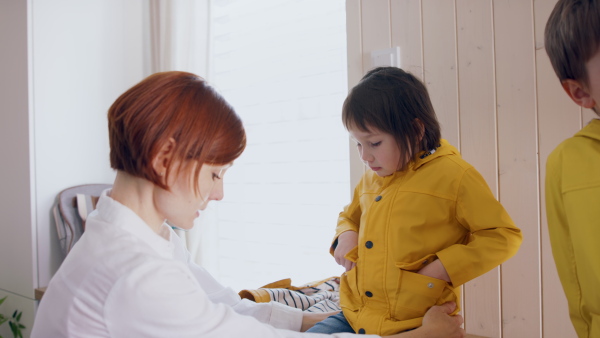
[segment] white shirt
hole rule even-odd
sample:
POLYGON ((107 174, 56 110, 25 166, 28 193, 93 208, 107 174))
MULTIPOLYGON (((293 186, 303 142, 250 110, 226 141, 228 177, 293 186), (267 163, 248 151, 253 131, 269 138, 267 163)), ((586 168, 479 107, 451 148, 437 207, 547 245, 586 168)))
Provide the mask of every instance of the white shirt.
POLYGON ((239 337, 258 338, 281 337, 348 337, 354 335, 346 334, 328 335, 298 333, 302 319, 302 311, 277 303, 256 303, 240 298, 234 291, 219 284, 210 274, 190 260, 190 256, 179 237, 167 225, 163 225, 159 236, 131 210, 108 196, 106 190, 99 199, 96 212, 87 220, 85 233, 71 251, 51 281, 38 309, 31 337, 211 337, 218 338, 239 337))

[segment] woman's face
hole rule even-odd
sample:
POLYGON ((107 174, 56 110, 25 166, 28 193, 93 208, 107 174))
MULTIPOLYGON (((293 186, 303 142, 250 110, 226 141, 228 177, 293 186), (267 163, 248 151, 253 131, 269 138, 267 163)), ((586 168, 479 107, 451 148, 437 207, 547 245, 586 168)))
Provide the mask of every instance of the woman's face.
POLYGON ((159 194, 156 194, 155 203, 159 211, 171 225, 183 229, 188 230, 192 228, 195 220, 206 207, 209 202, 213 200, 221 200, 223 197, 223 176, 231 164, 223 165, 217 165, 203 164, 200 170, 198 180, 198 189, 194 189, 195 185, 194 176, 196 165, 192 166, 187 172, 182 171, 177 175, 177 167, 173 170, 167 183, 171 191, 161 190, 159 194))

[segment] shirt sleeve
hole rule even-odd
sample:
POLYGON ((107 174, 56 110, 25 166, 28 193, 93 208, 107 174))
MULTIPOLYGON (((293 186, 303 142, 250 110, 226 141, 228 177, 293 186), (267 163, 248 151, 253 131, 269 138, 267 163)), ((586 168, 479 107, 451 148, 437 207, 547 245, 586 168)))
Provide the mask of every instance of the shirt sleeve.
POLYGON ((437 253, 438 257, 442 262, 454 286, 461 285, 487 272, 516 254, 522 241, 522 234, 503 207, 496 199, 483 178, 474 168, 470 168, 464 173, 459 186, 456 207, 456 220, 470 232, 470 241, 465 244, 455 244, 437 253))
POLYGON ((119 279, 112 288, 105 302, 104 315, 106 325, 111 337, 119 338, 140 337, 194 337, 215 338, 232 337, 265 338, 326 337, 348 338, 354 335, 338 334, 333 336, 308 334, 275 328, 260 322, 256 318, 239 314, 226 304, 220 303, 213 303, 184 265, 176 262, 164 264, 157 264, 153 262, 138 267, 119 279))
POLYGON ((299 331, 301 327, 303 314, 301 310, 278 303, 273 302, 265 303, 256 303, 249 300, 243 299, 232 289, 221 284, 207 271, 193 261, 189 252, 180 238, 171 230, 171 240, 174 245, 174 258, 187 266, 202 289, 210 301, 214 303, 225 304, 229 306, 235 311, 240 314, 254 317, 260 322, 269 324, 276 328, 286 329, 295 331, 299 331))
POLYGON ((335 234, 330 250, 331 255, 333 255, 335 248, 337 244, 337 239, 342 232, 351 231, 359 232, 361 214, 362 214, 360 206, 360 188, 362 185, 364 179, 364 175, 360 181, 355 188, 354 191, 351 203, 344 207, 343 211, 339 215, 336 229, 335 234))

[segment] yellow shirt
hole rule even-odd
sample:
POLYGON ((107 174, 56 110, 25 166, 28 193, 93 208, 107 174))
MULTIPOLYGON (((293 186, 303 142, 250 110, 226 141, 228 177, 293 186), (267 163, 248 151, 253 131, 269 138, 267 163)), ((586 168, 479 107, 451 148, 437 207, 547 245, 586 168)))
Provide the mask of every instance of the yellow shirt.
POLYGON ((380 177, 372 171, 365 173, 355 189, 352 202, 340 213, 334 243, 342 232, 352 230, 358 232, 358 246, 345 256, 356 263, 356 267, 342 275, 340 297, 344 315, 355 330, 361 333, 385 335, 392 334, 420 326, 424 314, 430 306, 452 300, 460 303, 455 288, 499 265, 516 253, 522 240, 522 235, 502 206, 495 198, 481 175, 469 164, 462 159, 457 150, 444 140, 432 155, 418 157, 407 170, 385 177, 380 177), (452 283, 414 273, 435 259, 440 259, 447 271, 452 283))
POLYGON ((553 151, 548 158, 546 170, 546 203, 549 233, 554 257, 560 279, 568 301, 571 320, 579 337, 600 337, 600 265, 597 260, 600 256, 600 120, 593 120, 573 137, 566 140, 553 151))

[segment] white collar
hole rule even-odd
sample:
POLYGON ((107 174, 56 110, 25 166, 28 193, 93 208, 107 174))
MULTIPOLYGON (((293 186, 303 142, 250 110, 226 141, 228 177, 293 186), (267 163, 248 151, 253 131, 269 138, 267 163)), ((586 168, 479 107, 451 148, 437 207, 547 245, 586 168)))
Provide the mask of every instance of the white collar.
POLYGON ((169 226, 163 223, 160 229, 160 234, 155 233, 137 214, 127 207, 110 197, 111 188, 103 191, 98 201, 96 209, 98 211, 90 214, 90 218, 94 218, 129 232, 142 241, 146 243, 156 251, 160 255, 166 258, 173 258, 173 245, 171 239, 171 232, 169 226))

